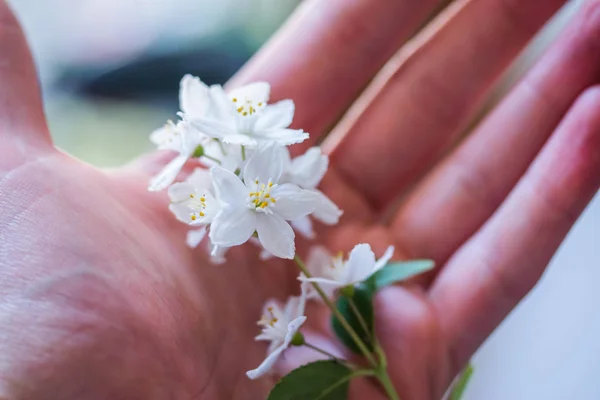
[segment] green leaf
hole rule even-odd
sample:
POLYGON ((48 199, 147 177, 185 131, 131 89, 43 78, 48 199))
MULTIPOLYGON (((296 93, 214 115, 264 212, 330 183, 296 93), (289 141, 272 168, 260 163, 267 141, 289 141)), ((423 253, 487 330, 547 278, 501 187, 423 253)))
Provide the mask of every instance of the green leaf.
POLYGON ((462 397, 469 381, 474 371, 474 368, 470 362, 463 371, 452 387, 450 394, 449 400, 460 400, 462 397))
POLYGON ((406 280, 417 275, 421 274, 434 268, 435 264, 432 260, 412 260, 408 261, 389 263, 371 276, 368 280, 367 284, 377 290, 389 285, 406 280))
MULTIPOLYGON (((369 350, 373 351, 373 345, 372 338, 374 335, 373 331, 374 317, 372 298, 374 292, 365 286, 361 285, 356 287, 352 297, 352 301, 361 315, 368 330, 364 329, 362 324, 351 307, 350 298, 345 296, 339 296, 336 303, 337 308, 349 324, 364 342, 369 350)), ((362 354, 354 341, 336 317, 332 314, 331 321, 332 327, 338 338, 352 351, 358 354, 362 354)))
POLYGON ((270 392, 267 400, 303 400, 307 399, 322 400, 346 400, 350 381, 353 376, 353 371, 344 365, 332 360, 324 360, 311 363, 296 369, 281 379, 270 392))

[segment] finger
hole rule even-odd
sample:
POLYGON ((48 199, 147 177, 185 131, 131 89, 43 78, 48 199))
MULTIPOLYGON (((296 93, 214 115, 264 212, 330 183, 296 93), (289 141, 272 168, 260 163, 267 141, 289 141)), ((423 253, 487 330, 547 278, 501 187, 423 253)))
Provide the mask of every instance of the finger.
POLYGON ((393 229, 397 241, 404 244, 404 250, 412 256, 434 258, 440 266, 467 238, 475 232, 500 204, 526 169, 575 99, 585 89, 600 80, 600 3, 590 3, 590 7, 582 9, 562 37, 515 88, 500 105, 474 132, 461 146, 433 171, 406 200, 395 218, 393 229))
POLYGON ((272 99, 292 98, 296 104, 295 126, 302 128, 311 134, 311 138, 300 146, 294 146, 296 151, 306 148, 315 142, 327 127, 335 121, 384 63, 418 27, 440 0, 423 0, 418 2, 406 0, 327 0, 310 0, 303 3, 276 35, 266 44, 228 84, 234 87, 258 80, 268 81, 272 86, 272 99))
POLYGON ((482 342, 537 281, 559 245, 600 185, 600 85, 586 91, 576 102, 535 161, 502 206, 477 234, 473 237, 451 258, 434 283, 430 295, 451 349, 452 358, 455 366, 463 364, 482 342))
POLYGON ((8 146, 20 148, 22 144, 50 144, 50 137, 46 125, 38 84, 36 70, 25 37, 17 20, 5 2, 0 0, 0 142, 8 146))
POLYGON ((433 309, 426 300, 425 296, 416 287, 411 290, 400 287, 388 287, 379 292, 375 299, 374 307, 377 311, 375 315, 375 329, 377 337, 388 359, 388 373, 397 388, 402 399, 441 399, 450 379, 449 366, 445 351, 445 342, 436 320, 436 315, 433 309))
POLYGON ((560 0, 541 2, 533 0, 481 0, 458 2, 448 9, 411 44, 397 54, 327 139, 325 147, 332 152, 332 163, 347 180, 363 191, 376 206, 384 206, 414 179, 424 172, 455 140, 463 123, 495 80, 517 53, 564 1, 560 0))

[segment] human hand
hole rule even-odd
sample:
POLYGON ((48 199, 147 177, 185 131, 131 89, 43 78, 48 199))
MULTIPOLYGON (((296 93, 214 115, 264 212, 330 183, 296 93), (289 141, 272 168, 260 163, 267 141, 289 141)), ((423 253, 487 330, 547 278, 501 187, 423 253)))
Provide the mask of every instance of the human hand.
MULTIPOLYGON (((600 7, 593 3, 579 13, 571 28, 498 108, 440 163, 478 101, 515 54, 562 2, 481 1, 464 2, 438 30, 422 36, 392 59, 323 143, 333 162, 322 188, 346 213, 338 227, 320 234, 333 250, 347 250, 358 242, 369 242, 379 254, 392 242, 399 250, 398 258, 434 258, 439 266, 435 274, 406 286, 385 289, 377 298, 377 332, 390 361, 390 373, 403 399, 439 399, 450 381, 486 337, 537 280, 562 239, 600 184, 600 91, 593 87, 600 71, 600 7), (393 200, 402 194, 402 206, 391 211, 393 200)), ((296 271, 282 260, 258 266, 254 248, 238 248, 228 254, 228 266, 209 266, 201 250, 190 251, 184 244, 186 228, 168 213, 165 196, 146 192, 147 179, 168 160, 164 154, 144 158, 120 171, 98 171, 55 150, 51 145, 36 87, 34 69, 18 26, 6 9, 2 8, 0 34, 3 52, 0 123, 0 195, 1 313, 3 330, 0 395, 11 398, 249 398, 262 398, 270 384, 248 381, 243 372, 257 366, 265 350, 251 340, 257 330, 255 322, 265 297, 285 297, 296 285, 296 271)), ((230 83, 230 87, 256 80, 270 81, 274 97, 294 99, 297 107, 296 124, 311 133, 312 144, 319 139, 393 53, 421 23, 435 2, 311 2, 306 2, 279 34, 230 83)), ((377 397, 378 387, 361 380, 352 388, 354 398, 377 397)), ((314 337, 327 347, 328 330, 310 315, 314 337)))

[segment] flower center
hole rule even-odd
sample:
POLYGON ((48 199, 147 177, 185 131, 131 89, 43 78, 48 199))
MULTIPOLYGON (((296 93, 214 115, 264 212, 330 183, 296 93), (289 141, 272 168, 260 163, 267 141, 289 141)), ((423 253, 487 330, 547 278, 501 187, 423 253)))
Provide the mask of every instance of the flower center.
POLYGON ((344 254, 340 251, 336 256, 331 259, 331 263, 329 265, 329 273, 334 279, 338 279, 344 272, 348 264, 344 260, 344 254))
POLYGON ((190 215, 190 219, 193 221, 197 220, 198 218, 205 217, 206 213, 206 194, 191 193, 190 196, 190 201, 188 206, 192 212, 190 215))
POLYGON ((166 140, 167 143, 172 143, 176 141, 180 140, 179 130, 172 120, 168 120, 164 127, 168 133, 166 140))
POLYGON ((237 112, 240 116, 245 117, 251 116, 256 114, 264 108, 266 104, 263 102, 256 102, 251 99, 246 98, 243 100, 236 98, 232 98, 232 102, 234 103, 237 112))
POLYGON ((261 320, 259 322, 258 320, 258 325, 265 327, 267 326, 274 327, 275 325, 279 320, 276 315, 273 307, 268 307, 267 310, 267 314, 262 316, 261 320))
POLYGON ((249 193, 249 206, 259 211, 267 212, 270 205, 276 203, 276 199, 271 195, 271 190, 277 186, 270 179, 267 184, 261 183, 260 184, 257 178, 254 182, 254 190, 249 193))

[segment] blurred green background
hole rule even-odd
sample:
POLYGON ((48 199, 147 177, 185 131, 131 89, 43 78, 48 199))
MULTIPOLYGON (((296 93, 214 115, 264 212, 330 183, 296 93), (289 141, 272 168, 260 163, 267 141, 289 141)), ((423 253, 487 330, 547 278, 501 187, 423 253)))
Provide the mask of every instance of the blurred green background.
POLYGON ((200 76, 207 83, 224 83, 268 38, 296 7, 300 0, 260 0, 244 1, 222 0, 8 0, 24 27, 40 73, 49 124, 56 144, 70 153, 97 166, 117 166, 152 148, 147 135, 178 112, 178 84, 183 74, 190 73, 200 76))

